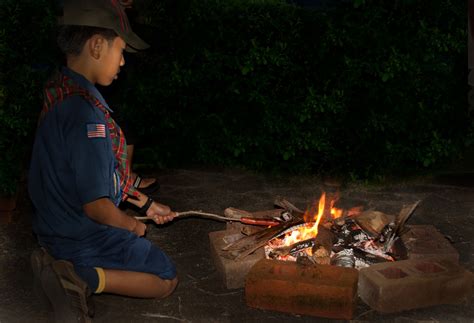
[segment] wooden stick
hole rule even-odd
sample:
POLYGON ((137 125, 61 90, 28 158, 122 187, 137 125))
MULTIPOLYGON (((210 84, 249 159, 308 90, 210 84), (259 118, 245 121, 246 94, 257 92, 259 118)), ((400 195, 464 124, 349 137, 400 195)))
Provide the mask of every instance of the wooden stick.
MULTIPOLYGON (((207 213, 200 211, 201 210, 197 211, 192 210, 192 211, 179 212, 175 212, 176 216, 177 217, 181 217, 193 215, 198 215, 200 216, 218 220, 231 221, 240 221, 240 219, 236 219, 230 218, 215 214, 207 213)), ((136 216, 135 218, 140 221, 154 220, 152 218, 145 216, 136 216)))
POLYGON ((299 213, 304 214, 304 211, 301 210, 284 198, 280 196, 277 196, 274 201, 274 203, 275 205, 290 211, 295 211, 299 213))

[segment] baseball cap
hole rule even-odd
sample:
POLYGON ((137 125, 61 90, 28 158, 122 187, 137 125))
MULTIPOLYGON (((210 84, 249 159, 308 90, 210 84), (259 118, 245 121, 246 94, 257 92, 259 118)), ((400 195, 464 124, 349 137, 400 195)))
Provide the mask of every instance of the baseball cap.
POLYGON ((127 46, 125 50, 131 52, 148 48, 150 46, 134 33, 131 28, 126 14, 124 9, 118 0, 65 0, 63 3, 63 15, 60 19, 59 24, 64 25, 72 25, 98 27, 110 29, 114 30, 125 42, 127 46))

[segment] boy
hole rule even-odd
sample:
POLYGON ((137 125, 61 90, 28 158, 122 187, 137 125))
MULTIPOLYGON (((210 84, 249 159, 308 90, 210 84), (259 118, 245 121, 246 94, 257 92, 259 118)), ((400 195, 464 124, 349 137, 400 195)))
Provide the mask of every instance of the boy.
POLYGON ((88 302, 91 292, 98 293, 105 292, 144 298, 162 298, 171 294, 177 285, 176 269, 166 254, 143 237, 147 226, 124 213, 117 206, 123 199, 140 208, 141 212, 160 224, 171 221, 175 215, 168 206, 157 203, 134 188, 127 162, 125 138, 120 128, 110 116, 111 111, 94 84, 110 85, 125 62, 122 54, 123 50, 145 49, 149 46, 132 32, 123 8, 116 0, 64 1, 64 15, 58 38, 58 46, 66 54, 67 65, 46 85, 44 106, 40 119, 32 154, 28 186, 31 199, 35 207, 33 227, 42 248, 34 251, 31 257, 36 286, 45 293, 54 309, 55 320, 59 322, 79 321, 88 322, 93 311, 88 302))

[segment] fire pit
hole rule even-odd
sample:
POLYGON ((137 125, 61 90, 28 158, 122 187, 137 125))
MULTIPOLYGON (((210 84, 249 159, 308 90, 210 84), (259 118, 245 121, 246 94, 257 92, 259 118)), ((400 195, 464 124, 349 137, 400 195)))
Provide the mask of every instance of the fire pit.
POLYGON ((305 264, 330 264, 338 266, 360 268, 367 267, 375 263, 405 259, 406 252, 400 239, 406 221, 418 205, 419 201, 402 209, 398 217, 371 210, 363 211, 363 206, 355 206, 347 210, 334 207, 339 198, 338 193, 329 200, 324 192, 318 201, 304 213, 286 200, 280 200, 278 204, 286 206, 279 212, 289 214, 286 219, 274 217, 280 221, 278 225, 270 227, 238 240, 225 247, 237 260, 243 259, 255 250, 263 246, 266 258, 275 260, 294 261, 305 264))
MULTIPOLYGON (((358 295, 370 306, 380 312, 391 312, 458 301, 471 293, 472 275, 457 264, 458 253, 437 230, 430 226, 409 226, 405 225, 420 201, 403 207, 397 216, 373 210, 364 210, 363 205, 354 205, 345 209, 336 207, 340 196, 336 193, 327 195, 323 193, 318 201, 304 212, 285 199, 279 197, 275 201, 276 209, 251 213, 233 208, 225 209, 226 217, 254 217, 257 223, 273 223, 265 227, 239 225, 238 229, 229 230, 227 236, 232 236, 232 241, 210 240, 217 267, 225 274, 227 267, 243 272, 241 281, 234 282, 233 288, 245 286, 247 303, 251 307, 318 316, 348 319, 352 317, 358 295), (395 292, 400 284, 405 285, 405 290, 420 290, 415 301, 404 302, 393 302, 393 295, 401 296, 395 292), (423 288, 437 293, 436 286, 449 286, 450 294, 456 294, 454 298, 434 298, 428 293, 424 294, 423 288), (430 243, 443 249, 439 255, 432 251, 425 252, 430 243), (291 289, 291 293, 282 293, 282 289, 291 289), (429 231, 430 239, 425 238, 429 231), (441 268, 437 271, 428 268, 441 268), (328 298, 332 306, 327 304, 328 298)), ((225 230, 218 234, 226 240, 225 230)), ((411 295, 400 295, 406 298, 411 295)))

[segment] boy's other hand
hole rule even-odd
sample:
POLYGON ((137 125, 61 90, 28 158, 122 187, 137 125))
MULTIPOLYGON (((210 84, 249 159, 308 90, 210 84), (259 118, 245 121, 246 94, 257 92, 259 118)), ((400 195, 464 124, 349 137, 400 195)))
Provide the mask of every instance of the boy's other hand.
POLYGON ((140 221, 137 220, 137 224, 133 232, 139 236, 144 236, 146 231, 146 225, 140 221))
POLYGON ((155 201, 153 201, 146 213, 147 216, 153 219, 154 222, 158 224, 163 224, 172 221, 176 215, 167 205, 161 204, 155 201))

